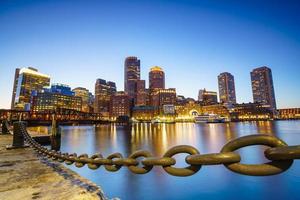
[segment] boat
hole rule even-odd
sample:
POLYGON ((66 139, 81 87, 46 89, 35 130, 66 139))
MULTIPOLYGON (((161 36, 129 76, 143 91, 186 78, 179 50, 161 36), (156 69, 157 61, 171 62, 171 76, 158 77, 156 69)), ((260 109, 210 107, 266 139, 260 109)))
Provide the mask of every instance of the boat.
POLYGON ((130 121, 130 123, 139 123, 140 121, 134 118, 131 118, 130 121))
POLYGON ((151 120, 152 125, 153 124, 160 123, 161 121, 157 118, 155 118, 151 120))
POLYGON ((202 114, 204 115, 199 115, 194 118, 196 124, 197 123, 222 123, 226 122, 226 118, 220 116, 216 114, 202 114))

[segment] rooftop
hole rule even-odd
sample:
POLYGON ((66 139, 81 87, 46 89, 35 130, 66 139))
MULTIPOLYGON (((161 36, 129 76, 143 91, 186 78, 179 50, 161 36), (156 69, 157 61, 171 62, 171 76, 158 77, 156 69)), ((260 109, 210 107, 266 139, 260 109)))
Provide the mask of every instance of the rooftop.
POLYGON ((163 69, 162 68, 158 66, 155 66, 151 68, 150 71, 163 71, 163 69))
POLYGON ((25 74, 30 74, 43 77, 50 78, 50 76, 45 74, 40 73, 36 70, 32 70, 34 69, 30 67, 28 68, 22 68, 19 73, 20 74, 27 73, 25 74))

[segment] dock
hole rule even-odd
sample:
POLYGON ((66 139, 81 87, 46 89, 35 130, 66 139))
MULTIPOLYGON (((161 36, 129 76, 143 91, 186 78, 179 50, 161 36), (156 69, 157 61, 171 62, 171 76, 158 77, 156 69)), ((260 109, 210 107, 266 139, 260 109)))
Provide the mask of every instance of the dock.
POLYGON ((25 200, 29 199, 66 200, 107 200, 103 192, 100 187, 88 180, 80 176, 76 173, 57 162, 51 161, 38 155, 32 148, 23 148, 8 150, 7 151, 6 146, 12 144, 13 135, 0 135, 0 200, 13 200, 20 199, 25 200))

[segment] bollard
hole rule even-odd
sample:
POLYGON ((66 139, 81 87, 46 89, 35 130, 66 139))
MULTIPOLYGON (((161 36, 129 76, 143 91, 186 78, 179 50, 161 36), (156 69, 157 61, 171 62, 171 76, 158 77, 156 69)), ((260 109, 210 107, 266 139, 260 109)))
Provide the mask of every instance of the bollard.
POLYGON ((23 137, 21 126, 22 124, 26 126, 25 123, 26 122, 14 122, 13 125, 13 144, 11 145, 9 145, 5 148, 9 149, 22 148, 28 147, 28 145, 25 145, 24 142, 24 135, 23 137))
POLYGON ((52 114, 52 118, 51 131, 51 135, 55 137, 56 137, 56 136, 61 134, 61 131, 59 126, 55 118, 55 116, 56 115, 52 114))
MULTIPOLYGON (((61 134, 56 134, 58 135, 52 135, 50 139, 51 143, 51 150, 55 150, 58 151, 60 150, 61 142, 61 134)), ((58 128, 59 130, 61 129, 59 128, 58 128)))

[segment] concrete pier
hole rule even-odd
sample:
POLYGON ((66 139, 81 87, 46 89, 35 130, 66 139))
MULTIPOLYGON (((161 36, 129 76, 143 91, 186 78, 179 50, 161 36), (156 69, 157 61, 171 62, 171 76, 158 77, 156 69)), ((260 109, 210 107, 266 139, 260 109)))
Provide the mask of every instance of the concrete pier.
POLYGON ((20 199, 25 200, 29 199, 62 200, 106 200, 106 199, 101 189, 95 184, 72 171, 59 163, 51 161, 38 155, 32 148, 24 148, 8 150, 4 147, 12 143, 12 135, 0 135, 0 200, 13 200, 20 199))

